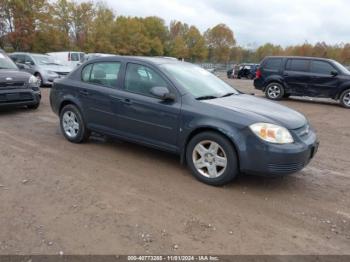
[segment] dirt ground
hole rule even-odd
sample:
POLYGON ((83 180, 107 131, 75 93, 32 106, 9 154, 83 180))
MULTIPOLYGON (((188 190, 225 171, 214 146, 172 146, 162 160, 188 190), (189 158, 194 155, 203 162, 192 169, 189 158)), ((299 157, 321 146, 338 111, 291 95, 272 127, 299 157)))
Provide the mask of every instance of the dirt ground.
MULTIPOLYGON (((311 101, 307 99, 292 99, 280 102, 305 114, 316 129, 321 143, 318 153, 310 165, 297 174, 281 178, 267 178, 241 175, 234 183, 221 188, 211 187, 196 181, 185 167, 181 166, 176 156, 125 142, 96 138, 84 144, 79 145, 68 143, 60 133, 58 126, 58 119, 51 111, 48 100, 49 89, 44 88, 42 106, 36 112, 23 109, 0 111, 0 254, 116 254, 325 254, 350 254, 350 111, 328 101, 311 101)), ((261 93, 254 90, 250 80, 226 80, 241 91, 261 93)))

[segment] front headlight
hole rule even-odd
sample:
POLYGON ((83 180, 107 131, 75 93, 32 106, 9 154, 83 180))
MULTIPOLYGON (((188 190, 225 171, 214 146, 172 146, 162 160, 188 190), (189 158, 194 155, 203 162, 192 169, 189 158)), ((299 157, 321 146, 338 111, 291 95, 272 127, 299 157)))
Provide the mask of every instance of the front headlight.
POLYGON ((28 82, 30 86, 38 86, 38 80, 35 76, 31 75, 28 82))
POLYGON ((285 128, 284 127, 273 124, 265 123, 257 123, 252 125, 251 124, 250 128, 256 136, 270 143, 283 144, 293 143, 295 141, 289 131, 285 128))

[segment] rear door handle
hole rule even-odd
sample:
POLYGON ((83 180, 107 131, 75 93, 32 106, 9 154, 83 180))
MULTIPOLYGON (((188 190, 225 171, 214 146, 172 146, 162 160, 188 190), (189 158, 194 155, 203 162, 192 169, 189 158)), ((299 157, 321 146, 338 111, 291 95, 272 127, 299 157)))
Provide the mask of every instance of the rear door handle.
POLYGON ((131 105, 132 103, 132 101, 130 99, 126 98, 127 99, 123 99, 122 102, 127 105, 131 105))
POLYGON ((88 96, 89 94, 90 93, 86 90, 80 90, 79 93, 84 96, 88 96))

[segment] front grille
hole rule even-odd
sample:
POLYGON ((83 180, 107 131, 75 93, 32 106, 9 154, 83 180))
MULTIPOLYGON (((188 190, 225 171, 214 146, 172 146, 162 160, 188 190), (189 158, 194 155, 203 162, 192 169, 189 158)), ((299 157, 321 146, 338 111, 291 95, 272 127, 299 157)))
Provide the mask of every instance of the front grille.
POLYGON ((7 103, 20 102, 29 101, 33 100, 33 97, 31 93, 30 93, 24 92, 26 93, 16 93, 0 94, 0 102, 3 103, 7 103))
POLYGON ((268 168, 271 173, 286 173, 284 174, 292 173, 296 172, 302 169, 305 165, 305 163, 290 163, 286 164, 278 163, 270 163, 269 165, 268 163, 268 168))
POLYGON ((23 88, 25 86, 25 82, 0 82, 0 89, 8 89, 19 88, 23 88))

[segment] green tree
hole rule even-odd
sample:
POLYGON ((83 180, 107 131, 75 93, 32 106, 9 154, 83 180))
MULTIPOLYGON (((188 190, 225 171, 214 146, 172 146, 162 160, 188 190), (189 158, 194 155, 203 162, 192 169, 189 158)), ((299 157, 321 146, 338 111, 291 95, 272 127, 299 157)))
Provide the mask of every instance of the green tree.
POLYGON ((189 58, 192 62, 201 61, 205 60, 207 58, 208 52, 204 38, 199 31, 195 26, 191 26, 188 31, 184 36, 186 44, 188 51, 188 56, 189 58))
POLYGON ((233 32, 229 27, 224 24, 219 24, 214 27, 206 31, 205 34, 206 41, 209 49, 209 59, 215 62, 223 62, 227 63, 230 59, 231 50, 234 46, 236 42, 234 37, 233 32))

